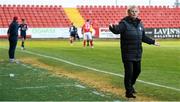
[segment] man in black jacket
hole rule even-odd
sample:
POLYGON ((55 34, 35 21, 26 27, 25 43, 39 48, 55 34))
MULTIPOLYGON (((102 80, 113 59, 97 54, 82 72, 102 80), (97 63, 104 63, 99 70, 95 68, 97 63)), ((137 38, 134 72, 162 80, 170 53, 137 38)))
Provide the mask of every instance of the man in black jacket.
POLYGON ((9 43, 9 58, 10 62, 14 62, 15 61, 14 56, 17 43, 18 39, 18 33, 19 25, 17 19, 18 21, 18 17, 15 16, 13 19, 13 20, 9 26, 8 33, 7 31, 9 43))
POLYGON ((141 71, 141 66, 142 48, 142 42, 144 42, 148 44, 153 44, 159 46, 159 43, 155 42, 155 40, 153 40, 145 35, 144 27, 141 21, 138 17, 139 10, 138 9, 136 6, 130 6, 127 11, 128 15, 121 20, 118 25, 116 25, 110 24, 109 27, 110 31, 111 31, 115 34, 121 34, 121 48, 122 60, 124 65, 125 73, 124 81, 126 92, 126 97, 129 98, 136 98, 136 96, 134 96, 134 92, 135 94, 136 92, 133 86, 135 83, 141 71))

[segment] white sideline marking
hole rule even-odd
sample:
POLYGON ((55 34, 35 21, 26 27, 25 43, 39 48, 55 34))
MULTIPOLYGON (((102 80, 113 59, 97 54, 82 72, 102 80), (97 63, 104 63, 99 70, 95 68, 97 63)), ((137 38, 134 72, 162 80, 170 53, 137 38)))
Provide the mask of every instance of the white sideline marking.
POLYGON ((80 88, 85 89, 86 87, 78 84, 74 86, 76 86, 76 87, 80 88))
POLYGON ((24 87, 14 88, 18 90, 25 89, 40 89, 52 87, 58 87, 56 88, 63 87, 74 87, 76 85, 70 84, 63 84, 61 85, 48 86, 40 86, 28 87, 24 87))
POLYGON ((14 74, 14 77, 20 74, 9 73, 9 74, 4 75, 0 75, 0 77, 3 76, 1 77, 10 76, 10 74, 14 74))
POLYGON ((34 69, 32 67, 25 64, 20 64, 23 66, 29 69, 34 69))
MULTIPOLYGON (((22 87, 14 88, 17 90, 30 89, 41 89, 53 87, 59 88, 62 87, 76 87, 80 88, 85 89, 86 87, 79 84, 74 84, 76 85, 70 84, 59 84, 61 85, 47 86, 35 86, 34 87, 32 86, 27 87, 29 86, 26 87, 22 87)), ((100 93, 96 91, 92 91, 93 94, 98 95, 104 97, 105 95, 100 93)), ((0 85, 1 87, 1 83, 0 85)))
POLYGON ((92 93, 95 93, 93 94, 98 95, 104 97, 105 95, 100 93, 96 91, 92 91, 92 93))
MULTIPOLYGON (((63 62, 69 64, 83 68, 91 70, 98 72, 99 72, 112 75, 122 77, 123 79, 124 75, 120 74, 118 74, 110 72, 100 70, 96 69, 90 67, 77 64, 69 61, 54 57, 41 54, 36 53, 29 51, 26 50, 22 52, 29 53, 30 54, 39 56, 48 58, 63 62)), ((154 83, 141 80, 136 80, 139 82, 154 86, 156 86, 169 89, 173 90, 178 91, 180 92, 180 89, 172 87, 167 86, 154 83)), ((7 49, 8 48, 0 47, 1 48, 7 49)))
MULTIPOLYGON (((86 66, 74 63, 69 61, 54 57, 41 54, 29 51, 26 50, 22 52, 24 52, 30 54, 39 56, 48 58, 59 61, 72 65, 87 69, 92 70, 94 71, 103 73, 112 75, 121 77, 125 77, 123 76, 125 75, 119 74, 114 73, 101 70, 100 70, 86 66)), ((167 86, 154 83, 141 80, 136 80, 139 82, 154 86, 156 86, 169 89, 173 90, 178 91, 180 92, 180 89, 172 87, 167 86)))

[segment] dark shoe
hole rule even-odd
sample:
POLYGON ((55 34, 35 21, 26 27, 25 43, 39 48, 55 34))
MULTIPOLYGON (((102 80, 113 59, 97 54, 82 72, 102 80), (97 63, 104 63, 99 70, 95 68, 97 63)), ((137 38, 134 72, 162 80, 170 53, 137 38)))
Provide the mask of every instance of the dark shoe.
POLYGON ((137 97, 132 94, 126 94, 126 97, 129 98, 135 98, 137 97))

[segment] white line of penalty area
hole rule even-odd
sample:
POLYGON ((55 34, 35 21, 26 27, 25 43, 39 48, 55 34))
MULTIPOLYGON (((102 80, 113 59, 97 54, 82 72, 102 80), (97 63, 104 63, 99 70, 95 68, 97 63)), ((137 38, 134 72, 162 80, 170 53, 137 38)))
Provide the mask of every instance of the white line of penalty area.
MULTIPOLYGON (((51 59, 58 61, 59 61, 72 65, 76 66, 90 70, 103 73, 116 76, 124 78, 123 77, 125 76, 121 74, 118 74, 114 73, 101 70, 100 70, 86 66, 74 63, 66 60, 50 56, 46 55, 33 52, 25 50, 22 50, 24 51, 20 51, 22 52, 34 55, 43 57, 51 59)), ((141 80, 137 80, 138 82, 150 85, 164 88, 173 90, 178 91, 180 92, 180 89, 178 88, 171 87, 167 86, 154 83, 141 80)), ((1 48, 7 49, 8 48, 0 47, 1 48)), ((21 50, 16 50, 19 51, 21 50)))

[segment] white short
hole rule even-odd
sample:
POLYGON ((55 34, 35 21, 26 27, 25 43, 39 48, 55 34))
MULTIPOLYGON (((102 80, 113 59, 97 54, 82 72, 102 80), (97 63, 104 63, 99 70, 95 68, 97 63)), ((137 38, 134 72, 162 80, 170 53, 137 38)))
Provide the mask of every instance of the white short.
POLYGON ((86 32, 85 34, 84 32, 84 40, 92 40, 92 34, 90 32, 86 32))

